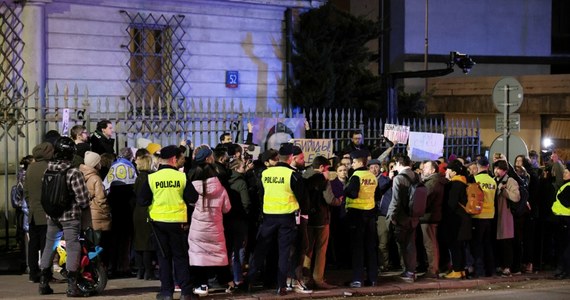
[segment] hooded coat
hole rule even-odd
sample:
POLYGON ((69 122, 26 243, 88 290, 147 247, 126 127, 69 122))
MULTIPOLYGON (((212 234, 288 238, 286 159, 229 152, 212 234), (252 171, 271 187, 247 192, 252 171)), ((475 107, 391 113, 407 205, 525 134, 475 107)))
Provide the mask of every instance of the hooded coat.
POLYGON ((49 160, 53 157, 54 149, 52 143, 45 142, 34 147, 32 152, 35 162, 31 163, 28 168, 25 182, 24 183, 24 193, 25 197, 28 201, 29 207, 29 223, 34 222, 35 225, 47 225, 47 221, 46 214, 41 204, 41 199, 42 181, 43 175, 47 168, 49 160))
POLYGON ((515 179, 514 179, 506 175, 501 178, 495 178, 498 184, 497 187, 496 201, 497 213, 497 232, 496 239, 507 239, 514 238, 514 223, 513 216, 508 205, 508 201, 519 202, 520 198, 519 186, 515 179))
POLYGON ((231 204, 228 195, 226 191, 217 177, 211 177, 204 180, 196 180, 191 183, 198 194, 198 198, 193 212, 188 239, 189 247, 189 260, 191 266, 223 266, 228 265, 228 259, 224 234, 223 219, 223 214, 228 213, 231 208, 231 204))
POLYGON ((83 164, 79 166, 80 171, 83 173, 89 193, 90 203, 89 201, 92 228, 95 230, 107 231, 111 229, 111 211, 107 201, 102 181, 97 170, 93 167, 83 164))

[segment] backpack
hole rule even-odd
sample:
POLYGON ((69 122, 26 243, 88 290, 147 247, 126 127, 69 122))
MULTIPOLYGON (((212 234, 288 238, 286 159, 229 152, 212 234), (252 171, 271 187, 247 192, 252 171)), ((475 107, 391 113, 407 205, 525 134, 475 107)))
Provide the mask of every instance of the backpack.
POLYGON ((518 202, 514 202, 509 199, 507 203, 510 209, 513 216, 515 217, 519 217, 524 215, 530 212, 531 208, 529 202, 528 203, 529 195, 528 186, 523 182, 519 182, 519 189, 520 199, 518 202))
POLYGON ((465 212, 471 215, 479 215, 482 211, 484 199, 484 193, 479 183, 475 182, 476 183, 468 183, 466 188, 467 200, 466 205, 459 203, 463 208, 465 212))
POLYGON ((58 218, 62 216, 65 211, 70 209, 73 199, 73 192, 69 189, 67 179, 67 171, 72 168, 71 166, 61 171, 55 170, 46 170, 42 179, 41 203, 44 210, 49 217, 54 218, 58 218))
POLYGON ((408 205, 409 211, 409 216, 415 218, 421 217, 425 214, 427 203, 427 196, 428 192, 423 182, 417 178, 414 183, 411 178, 405 174, 400 174, 408 180, 410 184, 409 197, 408 205))

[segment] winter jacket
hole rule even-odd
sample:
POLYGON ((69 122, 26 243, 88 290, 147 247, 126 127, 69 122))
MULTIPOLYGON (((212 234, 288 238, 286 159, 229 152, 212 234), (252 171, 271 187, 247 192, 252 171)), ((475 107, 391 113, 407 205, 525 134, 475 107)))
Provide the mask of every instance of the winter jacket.
POLYGON ((228 213, 231 208, 231 204, 228 195, 226 191, 217 177, 211 177, 204 180, 196 180, 191 182, 198 195, 193 214, 188 238, 189 248, 189 261, 191 266, 224 266, 228 265, 228 261, 223 223, 223 214, 228 213))
POLYGON ((243 219, 247 219, 249 213, 251 201, 247 183, 245 177, 245 175, 232 170, 230 175, 229 182, 230 189, 227 191, 230 198, 232 209, 228 214, 228 217, 235 217, 243 219))
MULTIPOLYGON (((98 171, 94 168, 83 164, 78 167, 85 177, 86 186, 89 192, 89 199, 91 222, 90 226, 95 230, 107 231, 111 229, 111 211, 106 199, 102 180, 99 176, 98 171)), ((89 213, 85 213, 85 217, 89 216, 89 213)))
POLYGON ((467 194, 466 190, 467 182, 466 177, 461 175, 456 175, 447 183, 445 187, 444 202, 442 206, 442 228, 446 241, 450 242, 455 241, 466 241, 471 239, 471 233, 472 229, 471 224, 471 216, 465 212, 464 208, 458 204, 466 205, 467 201, 467 194))
POLYGON ((387 215, 387 219, 391 222, 395 222, 396 225, 405 228, 415 228, 419 222, 419 218, 412 218, 409 214, 409 205, 410 181, 400 174, 405 174, 413 180, 418 180, 415 173, 409 168, 405 168, 401 170, 399 174, 393 177, 392 192, 392 199, 390 203, 387 215))
MULTIPOLYGON (((134 230, 133 235, 133 247, 135 251, 153 251, 155 250, 152 238, 152 231, 149 221, 150 217, 149 216, 148 207, 141 206, 138 202, 135 205, 133 212, 133 226, 134 230)), ((143 185, 148 185, 148 179, 149 171, 141 170, 138 175, 133 188, 138 198, 143 185)))
POLYGON ((331 224, 330 223, 330 206, 340 206, 342 199, 337 197, 333 194, 331 184, 324 176, 322 173, 315 172, 311 167, 302 175, 306 182, 307 189, 306 190, 310 204, 308 226, 313 226, 317 227, 331 224))
POLYGON ((26 177, 24 184, 24 193, 25 197, 28 201, 29 207, 29 222, 38 225, 47 225, 47 221, 46 214, 41 204, 41 197, 42 181, 43 175, 48 166, 48 162, 53 156, 54 149, 52 143, 45 142, 34 147, 32 154, 35 161, 28 166, 26 177))
POLYGON ((392 180, 388 176, 380 175, 378 178, 378 186, 375 193, 375 199, 377 211, 378 215, 386 217, 390 203, 392 199, 392 180))
POLYGON ((497 204, 497 232, 496 239, 507 239, 514 238, 514 222, 512 214, 508 205, 508 201, 518 202, 520 199, 519 185, 515 180, 506 175, 502 178, 495 178, 497 185, 496 206, 497 204))
POLYGON ((447 181, 444 176, 439 173, 434 173, 424 179, 424 184, 426 187, 428 192, 427 201, 426 211, 424 216, 420 217, 420 223, 427 223, 436 224, 440 222, 442 217, 442 207, 444 195, 445 185, 447 181))
POLYGON ((96 131, 91 135, 90 139, 91 145, 91 151, 95 152, 101 155, 102 154, 104 153, 115 154, 114 143, 115 140, 113 138, 109 138, 104 135, 101 131, 96 131))

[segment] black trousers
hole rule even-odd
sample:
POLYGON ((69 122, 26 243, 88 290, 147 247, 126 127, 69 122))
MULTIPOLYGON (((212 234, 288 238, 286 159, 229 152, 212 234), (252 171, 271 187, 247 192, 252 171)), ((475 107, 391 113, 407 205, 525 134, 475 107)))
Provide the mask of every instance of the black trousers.
POLYGON ((377 247, 377 237, 376 214, 374 209, 370 210, 348 209, 346 216, 349 228, 352 252, 352 268, 353 272, 352 277, 352 281, 363 281, 364 271, 366 266, 367 279, 372 282, 376 282, 378 276, 377 255, 376 251, 377 247))
POLYGON ((29 225, 29 239, 28 260, 30 275, 35 275, 39 274, 40 269, 38 263, 40 257, 39 252, 44 250, 45 245, 46 241, 47 225, 36 225, 33 219, 32 219, 29 225))
POLYGON ((183 223, 166 223, 156 221, 152 223, 157 240, 156 248, 160 270, 159 275, 161 283, 160 294, 166 296, 172 296, 175 287, 173 275, 173 268, 176 275, 176 279, 181 288, 182 295, 192 295, 192 288, 190 274, 188 251, 188 232, 182 228, 183 223))
POLYGON ((472 218, 473 233, 471 243, 471 250, 475 264, 475 271, 478 276, 492 276, 494 272, 494 259, 493 242, 495 235, 492 224, 493 219, 486 219, 472 218))
POLYGON ((279 288, 286 288, 286 283, 288 267, 288 261, 291 248, 297 234, 294 214, 276 215, 265 214, 263 221, 259 228, 256 241, 256 247, 252 258, 248 275, 250 282, 253 282, 255 276, 263 264, 269 250, 270 250, 273 240, 277 239, 278 245, 278 268, 277 283, 279 288))

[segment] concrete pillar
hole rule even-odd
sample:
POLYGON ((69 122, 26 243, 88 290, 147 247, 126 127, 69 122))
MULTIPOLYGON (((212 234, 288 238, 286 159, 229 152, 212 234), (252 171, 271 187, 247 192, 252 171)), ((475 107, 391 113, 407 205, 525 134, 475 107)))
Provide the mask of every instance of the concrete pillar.
MULTIPOLYGON (((40 101, 39 102, 40 110, 30 110, 28 116, 31 119, 42 119, 43 109, 45 106, 45 84, 47 71, 46 50, 46 22, 45 5, 51 3, 53 0, 27 0, 22 12, 21 20, 24 25, 21 37, 24 43, 24 47, 22 57, 24 61, 23 76, 28 85, 29 91, 32 92, 37 83, 39 87, 38 93, 40 101)), ((28 141, 33 145, 39 143, 43 134, 45 133, 44 123, 39 121, 39 127, 37 132, 30 132, 32 136, 28 137, 28 141)), ((34 97, 29 97, 28 102, 29 106, 35 106, 34 97)))

